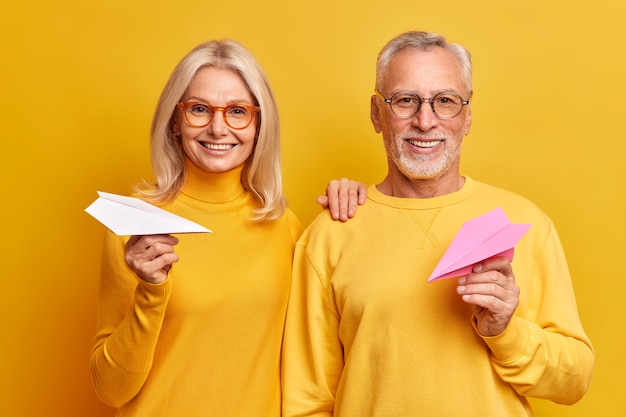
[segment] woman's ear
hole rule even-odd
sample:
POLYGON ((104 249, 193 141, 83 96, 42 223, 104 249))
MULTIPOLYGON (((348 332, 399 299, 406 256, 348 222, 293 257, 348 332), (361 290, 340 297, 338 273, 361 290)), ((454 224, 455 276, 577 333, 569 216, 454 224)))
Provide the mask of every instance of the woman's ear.
POLYGON ((177 118, 173 118, 172 121, 172 130, 173 134, 176 139, 180 139, 182 137, 181 132, 180 125, 176 119, 177 118))

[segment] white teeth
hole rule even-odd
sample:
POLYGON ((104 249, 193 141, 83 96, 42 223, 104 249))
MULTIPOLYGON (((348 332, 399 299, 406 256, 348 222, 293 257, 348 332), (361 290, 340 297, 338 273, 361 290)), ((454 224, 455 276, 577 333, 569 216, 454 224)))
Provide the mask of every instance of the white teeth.
POLYGON ((205 148, 213 150, 227 150, 232 148, 236 145, 230 144, 217 144, 205 143, 201 143, 205 148))
POLYGON ((430 148, 436 146, 441 141, 437 140, 427 141, 413 140, 409 140, 409 144, 410 143, 415 146, 426 148, 430 148))

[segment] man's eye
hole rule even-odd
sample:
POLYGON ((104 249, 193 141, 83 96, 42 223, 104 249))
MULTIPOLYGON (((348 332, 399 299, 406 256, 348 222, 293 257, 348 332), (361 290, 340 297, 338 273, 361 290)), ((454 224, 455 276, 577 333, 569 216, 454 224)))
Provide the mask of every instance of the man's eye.
POLYGON ((393 103, 397 105, 406 106, 410 106, 415 105, 419 103, 419 99, 417 97, 411 96, 400 96, 394 98, 393 103))
POLYGON ((460 103, 460 99, 454 96, 447 95, 437 96, 436 101, 437 103, 443 105, 456 105, 460 103))

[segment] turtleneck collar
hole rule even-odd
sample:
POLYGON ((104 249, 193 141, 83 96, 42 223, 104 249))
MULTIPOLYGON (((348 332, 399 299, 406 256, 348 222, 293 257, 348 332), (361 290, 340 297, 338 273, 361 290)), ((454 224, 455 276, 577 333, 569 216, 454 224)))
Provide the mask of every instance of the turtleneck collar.
POLYGON ((182 189, 182 194, 197 200, 209 203, 225 203, 233 201, 239 197, 244 193, 244 189, 241 183, 241 175, 244 166, 243 164, 226 172, 215 173, 207 171, 198 166, 188 158, 185 158, 185 170, 186 174, 185 183, 182 189))

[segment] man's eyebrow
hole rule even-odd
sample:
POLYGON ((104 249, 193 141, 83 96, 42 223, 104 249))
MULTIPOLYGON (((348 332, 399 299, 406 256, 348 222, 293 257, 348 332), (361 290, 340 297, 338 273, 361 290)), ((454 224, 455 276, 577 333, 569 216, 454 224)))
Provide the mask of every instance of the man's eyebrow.
MULTIPOLYGON (((452 88, 448 89, 444 89, 434 90, 430 92, 430 97, 433 97, 440 94, 455 94, 461 96, 461 93, 452 88)), ((391 95, 389 96, 392 96, 396 94, 406 94, 415 95, 421 98, 429 98, 426 96, 421 94, 416 91, 412 90, 396 90, 398 91, 393 91, 391 95)))

